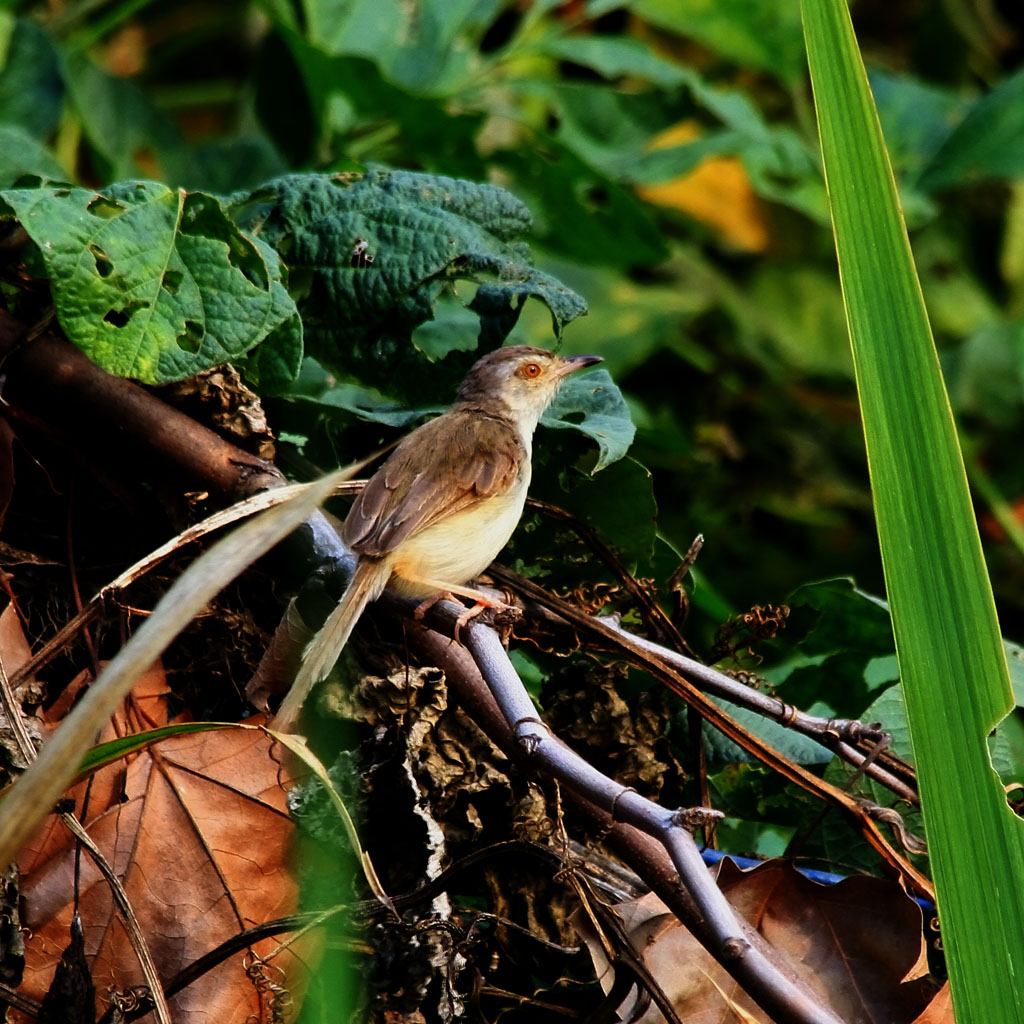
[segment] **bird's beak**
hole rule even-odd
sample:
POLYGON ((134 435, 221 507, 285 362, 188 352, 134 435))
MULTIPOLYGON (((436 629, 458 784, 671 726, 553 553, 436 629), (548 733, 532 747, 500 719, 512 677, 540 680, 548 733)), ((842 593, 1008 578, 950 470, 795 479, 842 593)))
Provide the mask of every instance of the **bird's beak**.
POLYGON ((602 357, 595 355, 575 355, 573 356, 564 357, 562 364, 558 369, 558 376, 563 377, 575 371, 594 365, 603 361, 602 357))

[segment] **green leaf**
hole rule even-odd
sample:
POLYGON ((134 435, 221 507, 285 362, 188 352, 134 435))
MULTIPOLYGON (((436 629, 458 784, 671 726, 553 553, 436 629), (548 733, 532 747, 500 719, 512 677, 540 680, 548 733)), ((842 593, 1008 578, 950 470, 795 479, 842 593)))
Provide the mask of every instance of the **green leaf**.
POLYGON ((765 4, 759 0, 635 0, 630 6, 632 13, 656 25, 701 42, 717 53, 741 65, 754 65, 794 85, 803 74, 805 66, 798 13, 796 5, 784 3, 765 4))
MULTIPOLYGON (((960 448, 879 124, 845 0, 803 0, 805 31, 840 273, 853 352, 881 554, 918 777, 956 1016, 962 1021, 1017 1022, 1024 1020, 1024 991, 1017 980, 1024 974, 1024 823, 1008 808, 1005 792, 991 766, 986 737, 1013 705, 1004 650, 960 448)), ((1005 120, 988 124, 994 138, 1013 144, 1001 131, 1017 117, 1004 110, 1005 120)))
POLYGON ((301 319, 296 315, 287 318, 277 327, 270 331, 264 339, 250 354, 243 366, 246 378, 259 388, 261 396, 277 395, 286 391, 298 376, 303 358, 303 329, 301 319))
POLYGON ((1024 401, 1024 319, 1011 322, 990 324, 974 332, 947 356, 946 365, 952 402, 960 415, 969 414, 1005 430, 1012 430, 1019 421, 1024 401))
POLYGON ((966 98, 948 89, 941 88, 904 74, 895 74, 873 68, 868 75, 894 171, 912 180, 919 176, 951 133, 955 124, 960 121, 970 104, 966 98))
MULTIPOLYGON (((443 289, 434 305, 433 317, 416 327, 412 335, 412 344, 432 362, 438 362, 453 352, 475 352, 481 341, 482 325, 481 320, 486 317, 487 296, 475 297, 466 305, 455 293, 454 287, 443 289)), ((539 347, 549 343, 550 325, 545 323, 544 335, 539 347)), ((498 308, 496 326, 501 325, 501 307, 498 308)))
POLYGON ((554 36, 543 39, 539 46, 540 51, 550 56, 587 67, 608 78, 616 78, 625 76, 643 78, 662 88, 667 89, 689 83, 694 76, 692 70, 659 56, 645 43, 640 40, 626 37, 586 34, 588 35, 554 36))
POLYGON ((188 722, 175 724, 125 736, 99 744, 90 749, 82 760, 79 770, 80 778, 91 774, 101 768, 137 752, 162 739, 177 735, 198 733, 236 727, 233 723, 199 722, 188 722))
POLYGON ((559 499, 558 504, 595 529, 605 544, 616 551, 627 568, 634 571, 649 564, 656 536, 657 510, 650 470, 628 457, 615 462, 598 478, 587 476, 574 480, 570 491, 559 499))
MULTIPOLYGON (((921 287, 933 331, 937 336, 959 342, 966 336, 1000 321, 1002 317, 999 303, 973 261, 964 258, 961 241, 939 223, 915 234, 914 253, 921 277, 921 287)), ((941 351, 945 357, 948 346, 943 344, 941 351)))
POLYGON ((425 159, 451 173, 475 179, 486 178, 486 165, 477 153, 476 142, 486 117, 481 113, 452 110, 443 97, 436 100, 411 93, 386 78, 374 61, 361 57, 327 55, 290 30, 283 28, 267 42, 267 65, 258 98, 262 121, 272 127, 275 141, 296 165, 307 162, 317 154, 313 144, 322 130, 329 139, 338 134, 340 147, 353 160, 371 157, 378 162, 421 164, 425 159), (352 140, 364 131, 375 142, 362 150, 352 140), (383 117, 389 130, 380 131, 383 117), (294 68, 300 80, 291 77, 294 68))
POLYGON ((1024 647, 1009 641, 1004 640, 1004 648, 1006 653, 1011 683, 1015 702, 1017 707, 1024 707, 1024 647))
POLYGON ((749 286, 748 294, 756 307, 765 333, 774 343, 783 366, 801 371, 808 376, 817 374, 852 378, 852 366, 845 328, 845 318, 840 289, 832 271, 804 264, 793 264, 779 260, 768 262, 759 267, 749 286))
POLYGON ((64 69, 70 101, 81 120, 83 131, 96 153, 106 165, 104 180, 115 180, 150 175, 178 185, 188 171, 191 159, 183 138, 174 123, 150 103, 145 94, 129 81, 106 71, 81 54, 72 54, 66 58, 64 69))
POLYGON ((12 124, 0 124, 0 188, 9 188, 25 175, 37 176, 41 179, 61 180, 65 179, 65 172, 52 154, 39 142, 25 131, 21 126, 12 124))
POLYGON ((529 83, 528 96, 543 95, 556 110, 559 124, 557 140, 587 164, 617 181, 644 184, 668 181, 692 171, 704 158, 732 154, 741 157, 755 192, 769 199, 787 204, 819 221, 827 221, 827 209, 818 163, 803 138, 786 125, 770 125, 749 97, 741 91, 712 86, 690 68, 672 65, 648 54, 642 44, 613 38, 573 37, 551 43, 553 54, 574 58, 605 75, 625 71, 631 58, 663 84, 688 88, 694 101, 722 124, 722 129, 710 129, 694 141, 681 145, 651 148, 656 136, 677 117, 678 100, 655 92, 636 92, 595 84, 559 83, 541 86, 529 83))
POLYGON ((304 0, 307 36, 312 45, 332 56, 360 56, 375 60, 387 78, 412 91, 444 93, 452 89, 459 78, 469 69, 470 47, 457 45, 458 38, 473 24, 472 16, 480 6, 478 0, 422 0, 413 6, 394 0, 304 0))
MULTIPOLYGON (((821 824, 821 840, 824 853, 831 863, 841 867, 844 873, 879 873, 879 854, 860 836, 852 835, 848 824, 837 814, 828 814, 821 824)), ((890 749, 895 755, 913 763, 913 753, 902 688, 897 685, 886 688, 860 715, 863 722, 879 722, 891 738, 890 749)), ((862 775, 853 784, 853 792, 864 797, 877 806, 894 808, 909 831, 924 839, 924 827, 921 812, 895 796, 890 790, 867 775, 862 775)), ((836 756, 825 770, 825 780, 840 788, 849 788, 853 767, 836 756)), ((927 861, 923 856, 912 857, 918 868, 927 873, 927 861)))
POLYGON ((789 629, 799 628, 800 617, 799 610, 803 608, 814 609, 818 614, 800 648, 808 655, 829 654, 839 651, 859 651, 874 656, 893 651, 892 626, 888 609, 884 601, 858 588, 851 578, 845 577, 802 585, 787 597, 787 603, 793 612, 789 629))
POLYGON ((220 194, 233 192, 245 188, 253 188, 287 171, 287 165, 270 141, 262 135, 242 135, 232 138, 217 138, 199 147, 194 154, 194 168, 190 169, 181 184, 188 188, 220 194))
MULTIPOLYGON (((61 75, 59 55, 50 37, 41 26, 28 19, 14 19, 8 11, 1 11, 0 17, 0 116, 4 122, 21 127, 25 132, 37 139, 44 138, 55 129, 59 121, 64 100, 65 86, 61 75)), ((22 158, 16 151, 4 153, 6 160, 14 162, 22 158)))
POLYGON ((598 264, 622 268, 662 262, 668 255, 668 249, 647 205, 601 170, 589 164, 560 139, 541 139, 536 142, 540 153, 521 150, 501 150, 494 153, 492 159, 511 175, 517 193, 529 200, 538 217, 537 234, 547 249, 588 264, 598 264))
POLYGON ((791 611, 781 646, 795 645, 781 663, 764 669, 763 673, 775 686, 780 696, 788 703, 805 708, 815 703, 826 708, 821 713, 829 717, 860 717, 874 692, 898 679, 891 620, 885 602, 857 587, 851 578, 838 578, 801 585, 785 599, 791 611))
MULTIPOLYGON (((343 376, 394 394, 416 394, 423 405, 422 357, 411 342, 414 329, 431 318, 438 297, 460 279, 477 282, 477 293, 468 306, 480 317, 480 339, 490 348, 501 342, 514 325, 525 298, 536 295, 549 307, 556 337, 566 323, 586 312, 583 300, 555 279, 532 267, 525 246, 514 239, 530 227, 530 214, 520 201, 502 189, 443 177, 375 169, 364 175, 295 175, 282 178, 249 195, 235 199, 233 211, 240 223, 280 250, 289 264, 293 286, 302 292, 299 303, 305 325, 308 350, 324 366, 343 376)), ((425 396, 448 402, 455 382, 434 374, 444 394, 425 396)), ((469 356, 452 367, 460 377, 472 360, 469 356)))
MULTIPOLYGON (((689 279, 685 288, 676 287, 674 283, 637 280, 606 267, 583 266, 547 257, 544 262, 548 270, 575 290, 587 296, 590 311, 585 326, 587 351, 603 356, 604 366, 615 380, 644 365, 661 349, 673 350, 704 372, 712 372, 714 358, 686 327, 696 317, 712 308, 716 295, 703 281, 689 279)), ((543 318, 532 316, 526 309, 518 327, 518 335, 524 335, 529 342, 543 347, 548 328, 543 318)))
POLYGON ((1024 647, 1004 639, 1004 649, 1006 653, 1016 707, 999 724, 988 742, 993 756, 993 764, 1005 784, 1019 782, 1024 773, 1024 715, 1021 710, 1024 706, 1024 647))
POLYGON ((564 429, 576 429, 598 443, 599 453, 593 472, 597 472, 624 456, 633 440, 636 431, 624 398, 606 370, 600 368, 567 378, 559 393, 542 420, 545 426, 564 429))
POLYGON ((922 189, 935 190, 992 178, 1013 178, 1024 174, 1024 69, 1004 80, 971 107, 964 118, 948 137, 922 175, 918 183, 922 189))
MULTIPOLYGON (((799 764, 826 764, 832 760, 833 754, 829 749, 783 725, 747 709, 716 698, 711 699, 742 726, 789 759, 799 764)), ((712 726, 704 723, 702 730, 711 765, 753 763, 756 759, 712 726)), ((812 713, 816 713, 816 709, 809 709, 812 713)))
MULTIPOLYGON (((731 851, 740 851, 767 857, 782 856, 797 825, 808 813, 808 802, 777 773, 756 764, 731 762, 716 772, 708 772, 708 782, 713 805, 727 815, 716 831, 722 847, 731 851)), ((685 731, 685 722, 679 722, 679 727, 685 731)))
POLYGON ((350 382, 340 382, 311 359, 306 359, 297 383, 288 391, 291 402, 331 415, 336 409, 366 422, 378 423, 391 427, 410 427, 426 413, 441 411, 439 406, 426 409, 407 407, 373 389, 350 382))
MULTIPOLYGON (((106 371, 153 384, 183 378, 242 355, 298 314, 284 286, 280 261, 271 247, 242 233, 230 222, 216 198, 200 193, 187 193, 149 182, 124 182, 98 193, 78 188, 13 189, 0 193, 10 215, 15 216, 39 247, 50 276, 55 308, 66 335, 106 371)), ((279 369, 296 366, 294 329, 290 337, 291 355, 278 359, 279 369)))

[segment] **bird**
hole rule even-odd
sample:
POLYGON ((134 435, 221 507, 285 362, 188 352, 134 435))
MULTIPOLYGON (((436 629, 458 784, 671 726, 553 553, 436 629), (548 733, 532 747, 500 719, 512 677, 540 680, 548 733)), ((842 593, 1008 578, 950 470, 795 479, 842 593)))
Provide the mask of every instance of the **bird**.
POLYGON ((281 732, 291 731, 309 691, 332 670, 364 609, 387 589, 396 595, 421 600, 423 608, 441 597, 459 594, 478 603, 460 618, 460 623, 492 602, 465 585, 482 573, 510 539, 522 515, 531 478, 533 438, 537 424, 569 374, 603 361, 596 355, 563 356, 534 346, 514 345, 488 352, 471 367, 448 410, 406 436, 358 494, 342 526, 342 539, 357 556, 355 569, 341 600, 305 650, 301 667, 272 724, 281 732))

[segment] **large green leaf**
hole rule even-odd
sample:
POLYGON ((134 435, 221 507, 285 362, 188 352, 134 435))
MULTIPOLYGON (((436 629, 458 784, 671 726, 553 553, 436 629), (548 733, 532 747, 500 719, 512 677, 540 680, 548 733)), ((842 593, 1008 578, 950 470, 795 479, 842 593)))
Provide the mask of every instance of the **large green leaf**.
POLYGON ((1024 174, 1024 69, 1007 78, 973 105, 959 124, 948 136, 920 178, 920 187, 933 190, 995 177, 1014 178, 1024 174))
POLYGON ((43 138, 55 129, 60 118, 65 89, 61 75, 59 54, 52 40, 42 27, 27 19, 15 19, 9 11, 3 9, 0 13, 0 120, 19 126, 35 138, 43 138))
MULTIPOLYGON (((567 379, 542 421, 545 425, 558 428, 579 430, 598 444, 599 456, 593 471, 597 472, 625 455, 636 433, 626 402, 606 370, 598 369, 567 379)), ((648 548, 653 541, 653 528, 648 548)))
POLYGON ((458 38, 475 25, 473 14, 482 8, 477 0, 422 0, 413 6, 394 0, 303 0, 307 37, 313 45, 332 56, 353 55, 373 59, 389 79, 413 91, 446 91, 468 70, 473 54, 470 47, 458 44, 458 38))
POLYGON ((7 188, 15 184, 20 178, 26 175, 36 176, 42 179, 63 180, 65 176, 63 169, 52 154, 20 125, 0 123, 0 188, 7 188))
POLYGON ((851 338, 885 578, 937 892, 943 940, 958 1020, 994 1023, 1024 1020, 1024 823, 1012 813, 991 764, 985 739, 1013 705, 1006 661, 956 431, 939 366, 879 124, 845 0, 803 0, 805 31, 837 252, 851 338))
MULTIPOLYGON (((98 192, 68 187, 6 190, 0 193, 0 212, 16 218, 38 246, 49 273, 56 312, 68 337, 108 372, 156 384, 179 379, 243 355, 272 332, 297 319, 297 311, 282 282, 283 267, 272 247, 237 230, 216 198, 200 193, 188 193, 151 182, 124 182, 98 192)), ((301 354, 292 330, 288 345, 279 346, 278 376, 296 375, 301 354)))
MULTIPOLYGON (((478 315, 480 340, 488 348, 500 344, 514 326, 524 301, 534 295, 549 307, 556 337, 564 325, 587 310, 582 299, 555 279, 533 267, 525 245, 514 240, 530 226, 530 214, 519 200, 500 188, 426 174, 375 169, 364 175, 289 175, 235 201, 233 211, 239 222, 280 251, 289 264, 293 286, 299 290, 308 350, 319 362, 344 376, 395 394, 417 393, 419 401, 449 401, 455 384, 449 379, 439 380, 440 394, 423 396, 423 357, 411 343, 414 329, 431 318, 439 296, 462 280, 476 283, 476 293, 467 305, 478 315)), ((471 353, 452 364, 459 377, 473 357, 471 353)))

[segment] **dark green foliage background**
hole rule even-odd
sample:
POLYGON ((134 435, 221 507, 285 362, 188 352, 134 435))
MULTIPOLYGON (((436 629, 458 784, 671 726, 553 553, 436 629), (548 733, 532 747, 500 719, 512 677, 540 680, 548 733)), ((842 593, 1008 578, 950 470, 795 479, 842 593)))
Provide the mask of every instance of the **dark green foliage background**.
MULTIPOLYGON (((13 5, 0 12, 0 190, 57 179, 92 189, 139 177, 189 189, 207 234, 229 244, 242 287, 261 287, 266 340, 244 364, 281 435, 320 465, 358 458, 445 403, 479 343, 504 336, 550 347, 564 327, 565 351, 600 353, 610 377, 592 374, 553 411, 563 429, 544 430, 534 494, 579 514, 667 599, 666 582, 695 535, 704 534, 685 636, 706 657, 719 623, 750 605, 791 602, 790 628, 744 661, 806 710, 854 717, 879 706, 902 728, 888 615, 878 600, 882 579, 797 4, 688 0, 509 5, 496 0, 261 0, 251 3, 13 5), (706 220, 643 200, 641 187, 663 184, 720 155, 739 159, 766 241, 744 248, 706 220), (392 255, 384 302, 365 294, 349 248, 356 237, 392 255), (652 142, 682 122, 690 132, 657 149, 652 142), (630 435, 620 388, 637 431, 628 458, 617 461, 630 435), (318 275, 338 285, 326 295, 310 284, 318 275), (434 176, 389 175, 385 166, 434 176), (423 194, 426 179, 449 197, 423 194)), ((859 2, 853 6, 978 504, 1004 635, 1024 638, 1024 539, 1012 530, 1013 508, 1024 508, 1024 89, 1024 35, 1011 2, 975 6, 924 0, 913 6, 859 2)), ((775 852, 817 811, 712 742, 713 780, 736 849, 775 852)), ((507 561, 557 586, 599 583, 608 576, 573 538, 528 516, 507 561)), ((838 867, 870 866, 871 858, 825 830, 812 854, 838 867)), ((52 277, 66 270, 32 226, 22 191, 6 193, 6 212, 24 222, 52 277)), ((204 335, 224 358, 243 357, 228 332, 208 323, 204 335)), ((1020 762, 1024 743, 1012 728, 1000 748, 1008 773, 1020 762)), ((814 763, 818 753, 771 734, 793 757, 814 763)), ((172 239, 168 246, 190 267, 198 260, 172 239)), ((4 284, 5 301, 20 314, 17 290, 4 284)))

